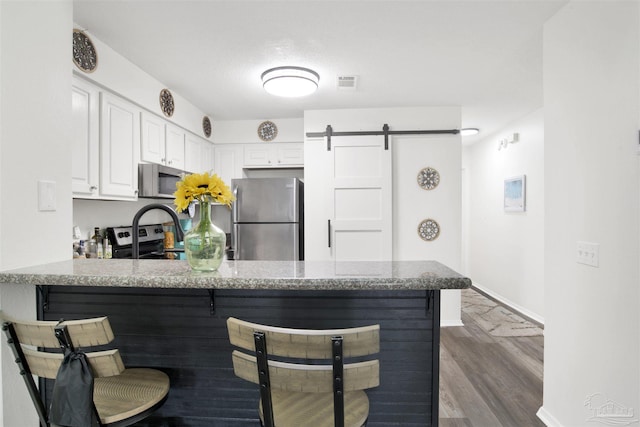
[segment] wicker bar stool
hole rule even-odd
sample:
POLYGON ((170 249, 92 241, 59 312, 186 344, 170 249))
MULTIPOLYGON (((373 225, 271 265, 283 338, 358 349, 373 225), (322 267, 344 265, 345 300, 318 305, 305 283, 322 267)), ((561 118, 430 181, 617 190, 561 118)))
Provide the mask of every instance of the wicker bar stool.
POLYGON ((259 385, 261 395, 259 410, 261 424, 266 427, 298 427, 303 426, 326 427, 365 427, 369 414, 369 399, 363 390, 379 386, 379 360, 367 360, 344 364, 344 358, 363 357, 379 353, 379 325, 345 329, 325 330, 309 330, 282 328, 252 323, 229 317, 227 324, 231 344, 254 353, 250 354, 236 350, 232 354, 234 372, 239 377, 259 385), (309 364, 309 360, 318 361, 318 364, 309 364))
MULTIPOLYGON (((41 427, 50 427, 50 414, 46 409, 32 376, 35 375, 42 378, 55 379, 63 360, 63 354, 44 350, 59 349, 67 344, 70 350, 105 345, 113 341, 114 336, 107 317, 59 322, 45 321, 20 321, 3 317, 3 329, 7 337, 7 341, 14 354, 18 367, 26 385, 39 417, 41 427)), ((85 353, 94 378, 93 401, 99 425, 113 427, 130 425, 143 419, 164 404, 168 396, 169 388, 169 379, 166 374, 156 369, 140 368, 126 369, 117 349, 85 353)))

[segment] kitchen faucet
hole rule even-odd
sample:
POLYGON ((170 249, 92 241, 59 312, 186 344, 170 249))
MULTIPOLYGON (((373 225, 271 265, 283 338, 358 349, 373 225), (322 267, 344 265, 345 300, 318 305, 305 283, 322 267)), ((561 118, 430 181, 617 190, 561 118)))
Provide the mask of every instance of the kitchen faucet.
POLYGON ((133 219, 132 230, 132 259, 139 259, 139 222, 142 215, 150 210, 157 209, 163 210, 170 214, 174 223, 176 232, 175 233, 176 241, 179 242, 184 240, 184 234, 180 224, 179 219, 175 211, 167 205, 155 203, 157 204, 150 204, 143 207, 136 213, 133 219))

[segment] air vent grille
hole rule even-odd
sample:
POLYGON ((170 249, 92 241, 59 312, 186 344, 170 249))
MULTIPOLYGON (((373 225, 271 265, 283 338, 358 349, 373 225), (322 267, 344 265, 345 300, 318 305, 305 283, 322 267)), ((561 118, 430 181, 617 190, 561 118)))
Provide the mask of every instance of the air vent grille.
POLYGON ((338 76, 337 79, 337 89, 340 90, 356 90, 357 86, 358 76, 338 76))

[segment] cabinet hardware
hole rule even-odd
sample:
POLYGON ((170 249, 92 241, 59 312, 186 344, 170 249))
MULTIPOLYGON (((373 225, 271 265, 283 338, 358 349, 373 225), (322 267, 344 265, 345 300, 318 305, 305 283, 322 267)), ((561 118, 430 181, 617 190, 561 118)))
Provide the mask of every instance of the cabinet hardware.
POLYGON ((208 291, 209 295, 210 313, 211 317, 215 315, 215 290, 213 289, 209 289, 208 291))
POLYGON ((94 191, 98 189, 98 187, 96 186, 91 186, 90 189, 92 191, 94 191))

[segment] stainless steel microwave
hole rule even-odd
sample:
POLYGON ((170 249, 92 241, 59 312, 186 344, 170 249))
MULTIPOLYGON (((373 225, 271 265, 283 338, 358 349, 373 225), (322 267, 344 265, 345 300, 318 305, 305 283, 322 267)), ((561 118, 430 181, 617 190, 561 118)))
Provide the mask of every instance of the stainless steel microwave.
POLYGON ((176 183, 183 178, 184 171, 156 164, 139 164, 138 188, 138 197, 149 198, 174 198, 173 194, 176 190, 176 183))

